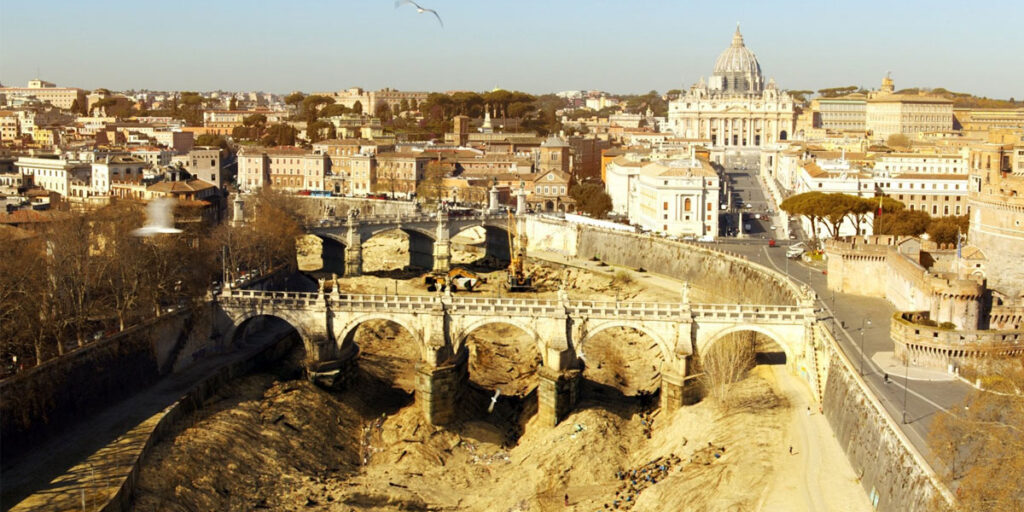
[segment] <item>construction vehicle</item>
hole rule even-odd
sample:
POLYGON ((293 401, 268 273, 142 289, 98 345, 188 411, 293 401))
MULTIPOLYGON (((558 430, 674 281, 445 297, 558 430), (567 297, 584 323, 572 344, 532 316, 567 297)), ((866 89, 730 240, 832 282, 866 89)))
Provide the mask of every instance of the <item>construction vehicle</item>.
POLYGON ((525 242, 517 232, 513 214, 510 210, 508 213, 508 225, 507 230, 509 242, 510 262, 508 269, 507 286, 508 291, 513 292, 522 292, 533 291, 532 276, 528 275, 524 269, 526 254, 525 242))
POLYGON ((466 269, 457 267, 452 269, 445 274, 430 274, 424 277, 424 282, 428 291, 445 290, 446 286, 451 286, 451 291, 472 291, 477 285, 486 281, 485 279, 466 269))

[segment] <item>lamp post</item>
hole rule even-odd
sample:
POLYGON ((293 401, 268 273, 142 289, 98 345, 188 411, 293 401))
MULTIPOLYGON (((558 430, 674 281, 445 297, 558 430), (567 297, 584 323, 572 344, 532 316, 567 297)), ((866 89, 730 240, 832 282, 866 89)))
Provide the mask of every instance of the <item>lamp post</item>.
POLYGON ((861 337, 860 344, 860 355, 861 357, 860 372, 862 376, 865 375, 864 368, 864 361, 865 357, 864 352, 864 340, 865 330, 866 326, 870 326, 871 324, 870 320, 863 318, 862 321, 862 326, 860 330, 861 337))

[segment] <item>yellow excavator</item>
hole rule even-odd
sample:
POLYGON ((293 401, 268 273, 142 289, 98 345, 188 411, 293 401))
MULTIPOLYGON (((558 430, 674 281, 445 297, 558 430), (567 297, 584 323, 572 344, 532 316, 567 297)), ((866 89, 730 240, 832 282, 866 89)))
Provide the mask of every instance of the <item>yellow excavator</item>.
POLYGON ((525 242, 521 240, 517 233, 515 221, 513 213, 509 210, 507 231, 509 240, 510 264, 508 268, 507 289, 511 292, 524 292, 533 291, 532 276, 528 275, 524 269, 526 254, 525 242))

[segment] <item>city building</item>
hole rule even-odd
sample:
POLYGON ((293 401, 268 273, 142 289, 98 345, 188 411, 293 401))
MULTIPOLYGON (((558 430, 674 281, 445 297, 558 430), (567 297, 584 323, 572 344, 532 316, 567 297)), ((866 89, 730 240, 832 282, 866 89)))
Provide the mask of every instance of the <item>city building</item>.
POLYGON ((12 142, 20 137, 18 116, 13 111, 0 111, 0 142, 12 142))
POLYGON ((1024 108, 953 108, 953 114, 955 122, 954 128, 960 129, 967 132, 973 131, 982 132, 987 132, 991 130, 1010 129, 1024 129, 1024 108))
POLYGON ((326 187, 327 169, 330 161, 326 155, 296 147, 276 147, 272 148, 256 147, 243 147, 237 155, 238 169, 238 184, 243 191, 253 191, 266 186, 285 191, 322 190, 326 187))
POLYGON ((222 174, 221 163, 220 148, 204 146, 195 148, 189 151, 185 154, 172 157, 170 163, 178 164, 191 175, 213 185, 217 188, 222 188, 225 184, 225 180, 222 174))
POLYGON ((712 164, 705 158, 696 156, 695 150, 689 156, 677 155, 660 159, 652 159, 642 154, 628 153, 613 159, 606 167, 606 191, 612 199, 613 211, 628 218, 631 222, 649 230, 677 236, 717 237, 719 229, 720 178, 712 164))
POLYGON ((942 97, 920 94, 898 94, 894 92, 894 81, 887 76, 883 80, 881 89, 869 95, 865 109, 866 129, 874 139, 885 139, 894 134, 914 135, 920 133, 949 131, 953 130, 953 101, 942 97))
POLYGON ((78 180, 86 183, 90 182, 91 167, 89 163, 58 158, 28 157, 22 156, 14 164, 23 176, 30 176, 34 185, 66 197, 70 194, 72 180, 78 180))
POLYGON ((325 96, 333 99, 335 103, 351 109, 358 103, 361 108, 360 113, 374 114, 381 105, 385 105, 393 111, 401 108, 403 100, 407 108, 414 108, 427 99, 429 93, 423 92, 400 91, 387 88, 374 91, 365 91, 360 88, 350 88, 350 89, 332 92, 319 92, 314 94, 325 96))
POLYGON ((684 94, 669 103, 667 129, 684 138, 710 140, 713 146, 753 147, 791 138, 795 127, 796 114, 793 101, 787 93, 778 89, 773 80, 765 82, 760 65, 754 53, 747 48, 737 25, 731 45, 718 58, 708 84, 702 78, 684 94))
POLYGON ((69 110, 76 105, 83 109, 86 101, 86 91, 81 89, 56 87, 55 84, 38 79, 28 81, 27 87, 22 88, 16 87, 0 87, 0 97, 6 97, 8 104, 17 98, 34 98, 42 102, 47 103, 64 110, 69 110))
POLYGON ((145 170, 152 167, 147 161, 134 156, 109 156, 101 160, 91 163, 91 179, 89 180, 93 193, 97 195, 109 195, 111 191, 111 184, 115 181, 134 181, 143 179, 145 170))
POLYGON ((427 165, 432 158, 421 153, 407 152, 383 152, 376 155, 375 180, 370 183, 372 192, 383 194, 393 197, 411 198, 415 195, 416 187, 419 182, 423 178, 427 165))
POLYGON ((855 93, 837 97, 812 99, 810 108, 814 115, 813 127, 827 130, 836 131, 865 132, 866 128, 866 112, 867 96, 859 93, 855 93))

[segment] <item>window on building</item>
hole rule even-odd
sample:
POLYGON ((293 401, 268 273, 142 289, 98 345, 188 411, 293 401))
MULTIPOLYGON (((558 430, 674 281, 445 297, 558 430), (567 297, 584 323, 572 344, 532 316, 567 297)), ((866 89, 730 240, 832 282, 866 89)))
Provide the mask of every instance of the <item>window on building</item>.
POLYGON ((668 210, 668 202, 663 202, 663 210, 668 210))
POLYGON ((688 212, 691 211, 692 203, 691 205, 691 200, 690 198, 686 198, 684 202, 684 211, 688 212))

